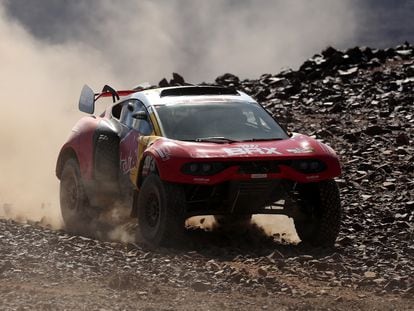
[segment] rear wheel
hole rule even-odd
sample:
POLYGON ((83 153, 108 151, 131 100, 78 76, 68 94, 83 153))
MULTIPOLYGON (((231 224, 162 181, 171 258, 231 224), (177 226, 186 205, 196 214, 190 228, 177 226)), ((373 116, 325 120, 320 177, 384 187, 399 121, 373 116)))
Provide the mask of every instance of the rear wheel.
POLYGON ((341 215, 342 211, 340 201, 339 188, 334 180, 329 180, 316 183, 300 185, 299 190, 301 204, 300 208, 300 212, 294 219, 294 221, 297 233, 302 242, 308 243, 314 246, 333 246, 339 233, 341 222, 341 215))
POLYGON ((139 226, 138 231, 138 239, 141 237, 145 242, 153 246, 163 245, 164 246, 171 246, 183 241, 184 232, 185 214, 185 198, 183 190, 180 186, 164 182, 160 180, 159 176, 152 174, 145 178, 145 179, 139 192, 137 201, 138 221, 139 226))
POLYGON ((87 213, 90 206, 80 174, 79 165, 75 159, 68 159, 64 165, 61 177, 60 188, 60 203, 63 220, 67 231, 77 234, 87 234, 92 217, 87 213))

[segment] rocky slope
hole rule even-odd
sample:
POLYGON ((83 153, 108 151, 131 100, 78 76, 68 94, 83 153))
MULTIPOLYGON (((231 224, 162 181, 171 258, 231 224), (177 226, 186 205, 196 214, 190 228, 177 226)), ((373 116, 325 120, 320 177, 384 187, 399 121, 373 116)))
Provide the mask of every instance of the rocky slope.
MULTIPOLYGON (((412 143, 414 136, 414 51, 412 45, 406 44, 385 50, 375 50, 357 47, 344 52, 329 48, 307 60, 298 71, 287 70, 276 75, 264 74, 257 80, 240 80, 235 76, 227 74, 217 78, 216 83, 241 88, 257 99, 292 131, 308 134, 329 143, 338 153, 343 163, 343 176, 338 180, 341 190, 344 212, 343 229, 337 244, 343 247, 354 268, 353 272, 367 277, 359 282, 375 284, 386 291, 403 289, 413 292, 414 232, 414 148, 412 143)), ((345 272, 341 277, 342 283, 349 279, 345 272)))

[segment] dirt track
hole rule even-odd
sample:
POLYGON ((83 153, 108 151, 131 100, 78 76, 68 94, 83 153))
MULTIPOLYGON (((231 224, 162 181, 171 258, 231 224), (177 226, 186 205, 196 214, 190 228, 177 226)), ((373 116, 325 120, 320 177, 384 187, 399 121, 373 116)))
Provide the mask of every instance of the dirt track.
POLYGON ((352 272, 352 255, 343 246, 332 250, 310 250, 303 247, 282 245, 272 242, 254 227, 244 234, 231 237, 223 233, 206 233, 198 231, 190 233, 193 244, 191 248, 184 250, 165 249, 149 250, 136 245, 104 242, 66 234, 31 225, 23 225, 10 221, 0 221, 0 295, 2 309, 37 310, 222 310, 232 309, 253 310, 316 310, 321 309, 412 310, 414 303, 411 293, 385 292, 363 272, 352 272), (349 270, 349 279, 346 283, 339 277, 343 270, 349 270))

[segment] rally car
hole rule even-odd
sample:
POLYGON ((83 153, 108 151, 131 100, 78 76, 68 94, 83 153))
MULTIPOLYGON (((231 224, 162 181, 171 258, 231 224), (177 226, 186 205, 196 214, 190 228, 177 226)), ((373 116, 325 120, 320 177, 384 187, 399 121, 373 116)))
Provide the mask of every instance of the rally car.
POLYGON ((251 97, 235 89, 212 86, 183 86, 117 91, 106 85, 101 93, 94 93, 92 89, 85 85, 81 93, 79 109, 88 114, 75 125, 69 138, 60 151, 55 172, 60 181, 60 195, 61 209, 66 229, 76 233, 86 232, 93 218, 117 201, 130 207, 131 216, 138 218, 138 234, 150 245, 170 245, 182 239, 187 218, 198 215, 213 215, 219 225, 226 226, 250 221, 252 214, 283 214, 293 218, 297 233, 302 241, 312 245, 325 246, 333 245, 340 229, 341 207, 338 188, 334 180, 341 172, 339 160, 332 148, 322 142, 301 134, 288 134, 268 112, 251 97), (101 115, 94 115, 96 101, 103 97, 112 97, 114 102, 101 115))

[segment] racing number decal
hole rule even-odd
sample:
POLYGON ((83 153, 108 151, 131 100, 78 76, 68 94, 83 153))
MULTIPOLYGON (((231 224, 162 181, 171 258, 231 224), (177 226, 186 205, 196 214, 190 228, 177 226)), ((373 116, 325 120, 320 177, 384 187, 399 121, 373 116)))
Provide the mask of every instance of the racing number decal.
MULTIPOLYGON (((136 159, 137 163, 130 173, 130 177, 131 181, 135 184, 137 182, 138 176, 138 169, 141 165, 143 158, 144 153, 148 147, 152 145, 156 140, 160 138, 159 136, 141 136, 137 138, 138 145, 137 148, 137 154, 136 152, 137 157, 136 159)), ((152 157, 146 157, 143 164, 143 171, 145 166, 146 173, 151 172, 151 168, 155 170, 155 160, 152 157), (150 163, 147 163, 148 160, 146 159, 150 159, 154 160, 150 163), (154 167, 150 166, 154 164, 154 167)))
POLYGON ((147 156, 144 161, 142 173, 142 176, 147 176, 151 173, 156 171, 156 166, 154 158, 151 156, 147 156))
POLYGON ((264 147, 260 147, 257 145, 241 145, 243 146, 232 148, 226 148, 222 149, 230 156, 237 155, 241 155, 262 154, 271 154, 280 155, 283 153, 278 152, 276 147, 268 147, 270 148, 264 147))

